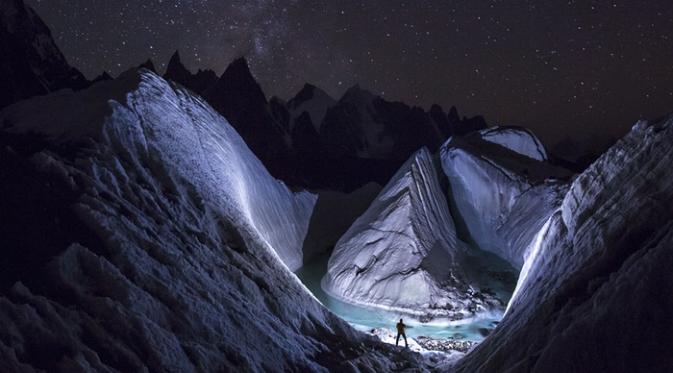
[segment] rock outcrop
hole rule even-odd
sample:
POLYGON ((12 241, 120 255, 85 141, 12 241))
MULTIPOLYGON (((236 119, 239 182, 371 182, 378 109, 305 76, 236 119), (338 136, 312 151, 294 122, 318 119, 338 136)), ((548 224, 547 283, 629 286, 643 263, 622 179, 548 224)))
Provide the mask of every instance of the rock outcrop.
POLYGON ((83 75, 76 69, 70 66, 56 45, 48 28, 32 9, 24 4, 22 0, 8 0, 0 2, 0 55, 3 56, 0 61, 0 109, 10 104, 36 95, 40 95, 66 88, 79 89, 86 87, 89 83, 83 75))
MULTIPOLYGON (((211 70, 202 70, 200 69, 194 74, 185 67, 182 62, 178 51, 175 51, 168 63, 164 76, 165 79, 173 81, 180 84, 198 94, 202 94, 216 83, 218 79, 216 74, 211 70)), ((153 69, 149 69, 152 71, 157 71, 153 69)))

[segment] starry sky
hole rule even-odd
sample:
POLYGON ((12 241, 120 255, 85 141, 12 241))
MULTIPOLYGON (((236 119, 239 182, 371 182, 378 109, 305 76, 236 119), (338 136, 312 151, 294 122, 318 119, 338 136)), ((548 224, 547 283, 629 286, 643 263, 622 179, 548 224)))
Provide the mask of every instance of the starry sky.
POLYGON ((673 2, 669 0, 590 1, 380 0, 359 1, 273 0, 26 0, 50 26, 57 43, 71 63, 91 79, 105 69, 114 75, 151 57, 161 72, 173 52, 179 48, 184 63, 191 69, 209 68, 221 73, 234 58, 245 55, 266 93, 288 99, 307 81, 321 87, 337 98, 354 83, 390 99, 427 107, 433 103, 457 106, 462 115, 483 114, 491 124, 517 124, 532 128, 549 146, 566 136, 581 139, 623 135, 638 118, 656 118, 673 111, 673 2))

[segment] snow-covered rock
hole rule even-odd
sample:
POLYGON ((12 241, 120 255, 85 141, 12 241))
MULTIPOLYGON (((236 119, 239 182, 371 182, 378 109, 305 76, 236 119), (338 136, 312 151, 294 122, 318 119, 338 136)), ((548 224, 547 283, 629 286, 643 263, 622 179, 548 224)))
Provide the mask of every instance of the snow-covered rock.
POLYGON ((37 97, 9 107, 0 113, 4 127, 0 132, 0 239, 3 243, 0 283, 0 371, 155 371, 178 372, 211 371, 310 371, 345 370, 386 371, 421 365, 419 358, 411 353, 398 360, 389 359, 392 349, 357 331, 319 305, 271 249, 283 254, 299 247, 315 197, 306 193, 294 194, 267 174, 229 124, 196 96, 174 87, 150 72, 126 74, 114 81, 102 82, 84 91, 37 97))
POLYGON ((556 179, 569 177, 569 172, 543 161, 545 153, 538 141, 528 131, 512 127, 485 130, 462 137, 452 137, 441 148, 442 167, 449 180, 450 197, 454 213, 468 237, 478 248, 494 253, 511 263, 516 268, 521 268, 527 253, 527 246, 560 202, 567 186, 556 179))
POLYGON ((487 301, 475 295, 478 290, 471 287, 462 263, 468 255, 466 245, 457 239, 453 221, 439 183, 431 155, 425 147, 411 157, 401 168, 381 192, 363 215, 359 217, 338 242, 328 262, 328 271, 322 282, 322 288, 330 294, 347 302, 383 308, 420 316, 460 318, 486 306, 487 301))
POLYGON ((629 133, 574 180, 562 203, 546 221, 534 240, 506 316, 491 335, 459 363, 458 372, 520 371, 525 372, 664 372, 673 370, 673 324, 669 321, 673 310, 671 269, 673 265, 673 173, 673 118, 669 117, 656 123, 638 122, 629 133))
POLYGON ((323 120, 326 113, 327 109, 335 105, 336 101, 323 90, 310 84, 305 84, 295 97, 288 101, 287 106, 293 120, 300 116, 303 112, 307 112, 316 131, 320 133, 320 128, 323 120))

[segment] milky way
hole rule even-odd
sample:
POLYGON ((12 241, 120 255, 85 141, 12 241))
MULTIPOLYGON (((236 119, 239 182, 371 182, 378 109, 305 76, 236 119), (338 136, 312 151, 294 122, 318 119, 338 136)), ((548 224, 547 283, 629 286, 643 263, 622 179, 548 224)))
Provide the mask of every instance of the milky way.
POLYGON ((90 0, 28 0, 53 30, 56 40, 71 62, 91 78, 104 70, 116 74, 151 57, 161 70, 174 50, 178 49, 189 68, 210 68, 219 73, 237 56, 246 56, 267 93, 289 99, 306 81, 319 85, 337 98, 348 86, 358 83, 384 97, 426 107, 433 102, 446 106, 455 105, 465 114, 484 114, 490 123, 522 124, 534 128, 549 144, 569 134, 586 138, 592 133, 619 137, 636 119, 656 117, 673 110, 673 4, 667 0, 642 2, 630 1, 396 1, 390 0, 356 1, 260 0, 250 1, 167 0, 129 1, 90 0))

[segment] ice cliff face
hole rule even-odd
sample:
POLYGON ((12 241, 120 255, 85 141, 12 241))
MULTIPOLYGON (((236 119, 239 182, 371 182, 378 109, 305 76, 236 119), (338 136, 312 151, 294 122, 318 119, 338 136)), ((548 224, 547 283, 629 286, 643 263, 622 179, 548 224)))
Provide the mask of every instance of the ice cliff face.
POLYGON ((454 213, 469 237, 478 248, 495 253, 517 268, 521 267, 527 254, 526 248, 555 208, 559 205, 565 190, 565 183, 557 180, 569 177, 569 172, 545 162, 546 154, 541 144, 529 131, 515 127, 502 127, 484 130, 462 137, 452 137, 441 149, 442 167, 449 180, 451 204, 455 207, 454 213))
MULTIPOLYGON (((32 131, 65 140, 76 138, 82 134, 103 139, 115 145, 138 162, 145 156, 158 163, 170 163, 175 167, 163 176, 169 184, 150 185, 150 190, 157 192, 165 191, 179 200, 184 194, 182 190, 174 190, 171 186, 178 179, 188 180, 202 200, 200 201, 229 219, 239 221, 257 237, 260 243, 275 251, 291 270, 301 266, 302 260, 301 248, 316 197, 306 192, 294 194, 280 182, 271 177, 233 128, 201 100, 180 90, 175 90, 155 75, 148 72, 140 75, 130 73, 117 81, 104 83, 90 91, 89 95, 76 96, 64 94, 54 98, 38 99, 24 105, 19 105, 7 111, 2 119, 13 129, 23 132, 32 131), (106 92, 122 92, 137 81, 138 89, 126 97, 127 105, 112 103, 108 121, 89 122, 108 104, 103 98, 106 92), (79 100, 81 112, 64 113, 58 109, 74 107, 79 100)), ((121 188, 113 183, 112 188, 121 188)))
POLYGON ((547 160, 547 155, 543 145, 531 131, 521 127, 510 127, 502 126, 481 130, 480 135, 483 140, 498 144, 506 148, 539 161, 543 161, 547 160))
POLYGON ((670 271, 673 266, 673 169, 673 117, 654 123, 640 122, 573 182, 559 207, 555 209, 533 241, 514 296, 505 317, 494 333, 458 364, 458 372, 516 371, 521 372, 631 372, 640 371, 663 372, 672 370, 673 326, 669 318, 673 311, 673 299, 670 295, 673 281, 670 271))
POLYGON ((381 370, 401 369, 417 360, 413 355, 398 363, 383 356, 387 348, 359 334, 321 307, 278 259, 281 255, 292 268, 299 262, 294 250, 299 249, 315 197, 306 193, 292 194, 279 182, 271 178, 227 122, 195 96, 171 86, 152 73, 127 74, 117 80, 100 83, 82 92, 42 96, 14 105, 1 112, 0 197, 2 250, 0 285, 0 371, 156 371, 179 372, 204 371, 314 371, 350 368, 381 370))
POLYGON ((328 262, 328 272, 323 279, 322 286, 325 291, 348 302, 401 311, 410 314, 460 318, 486 306, 487 301, 474 294, 478 291, 471 287, 463 267, 467 252, 467 246, 457 239, 453 222, 440 186, 430 153, 424 147, 411 157, 401 168, 362 216, 358 218, 338 242, 328 262))

